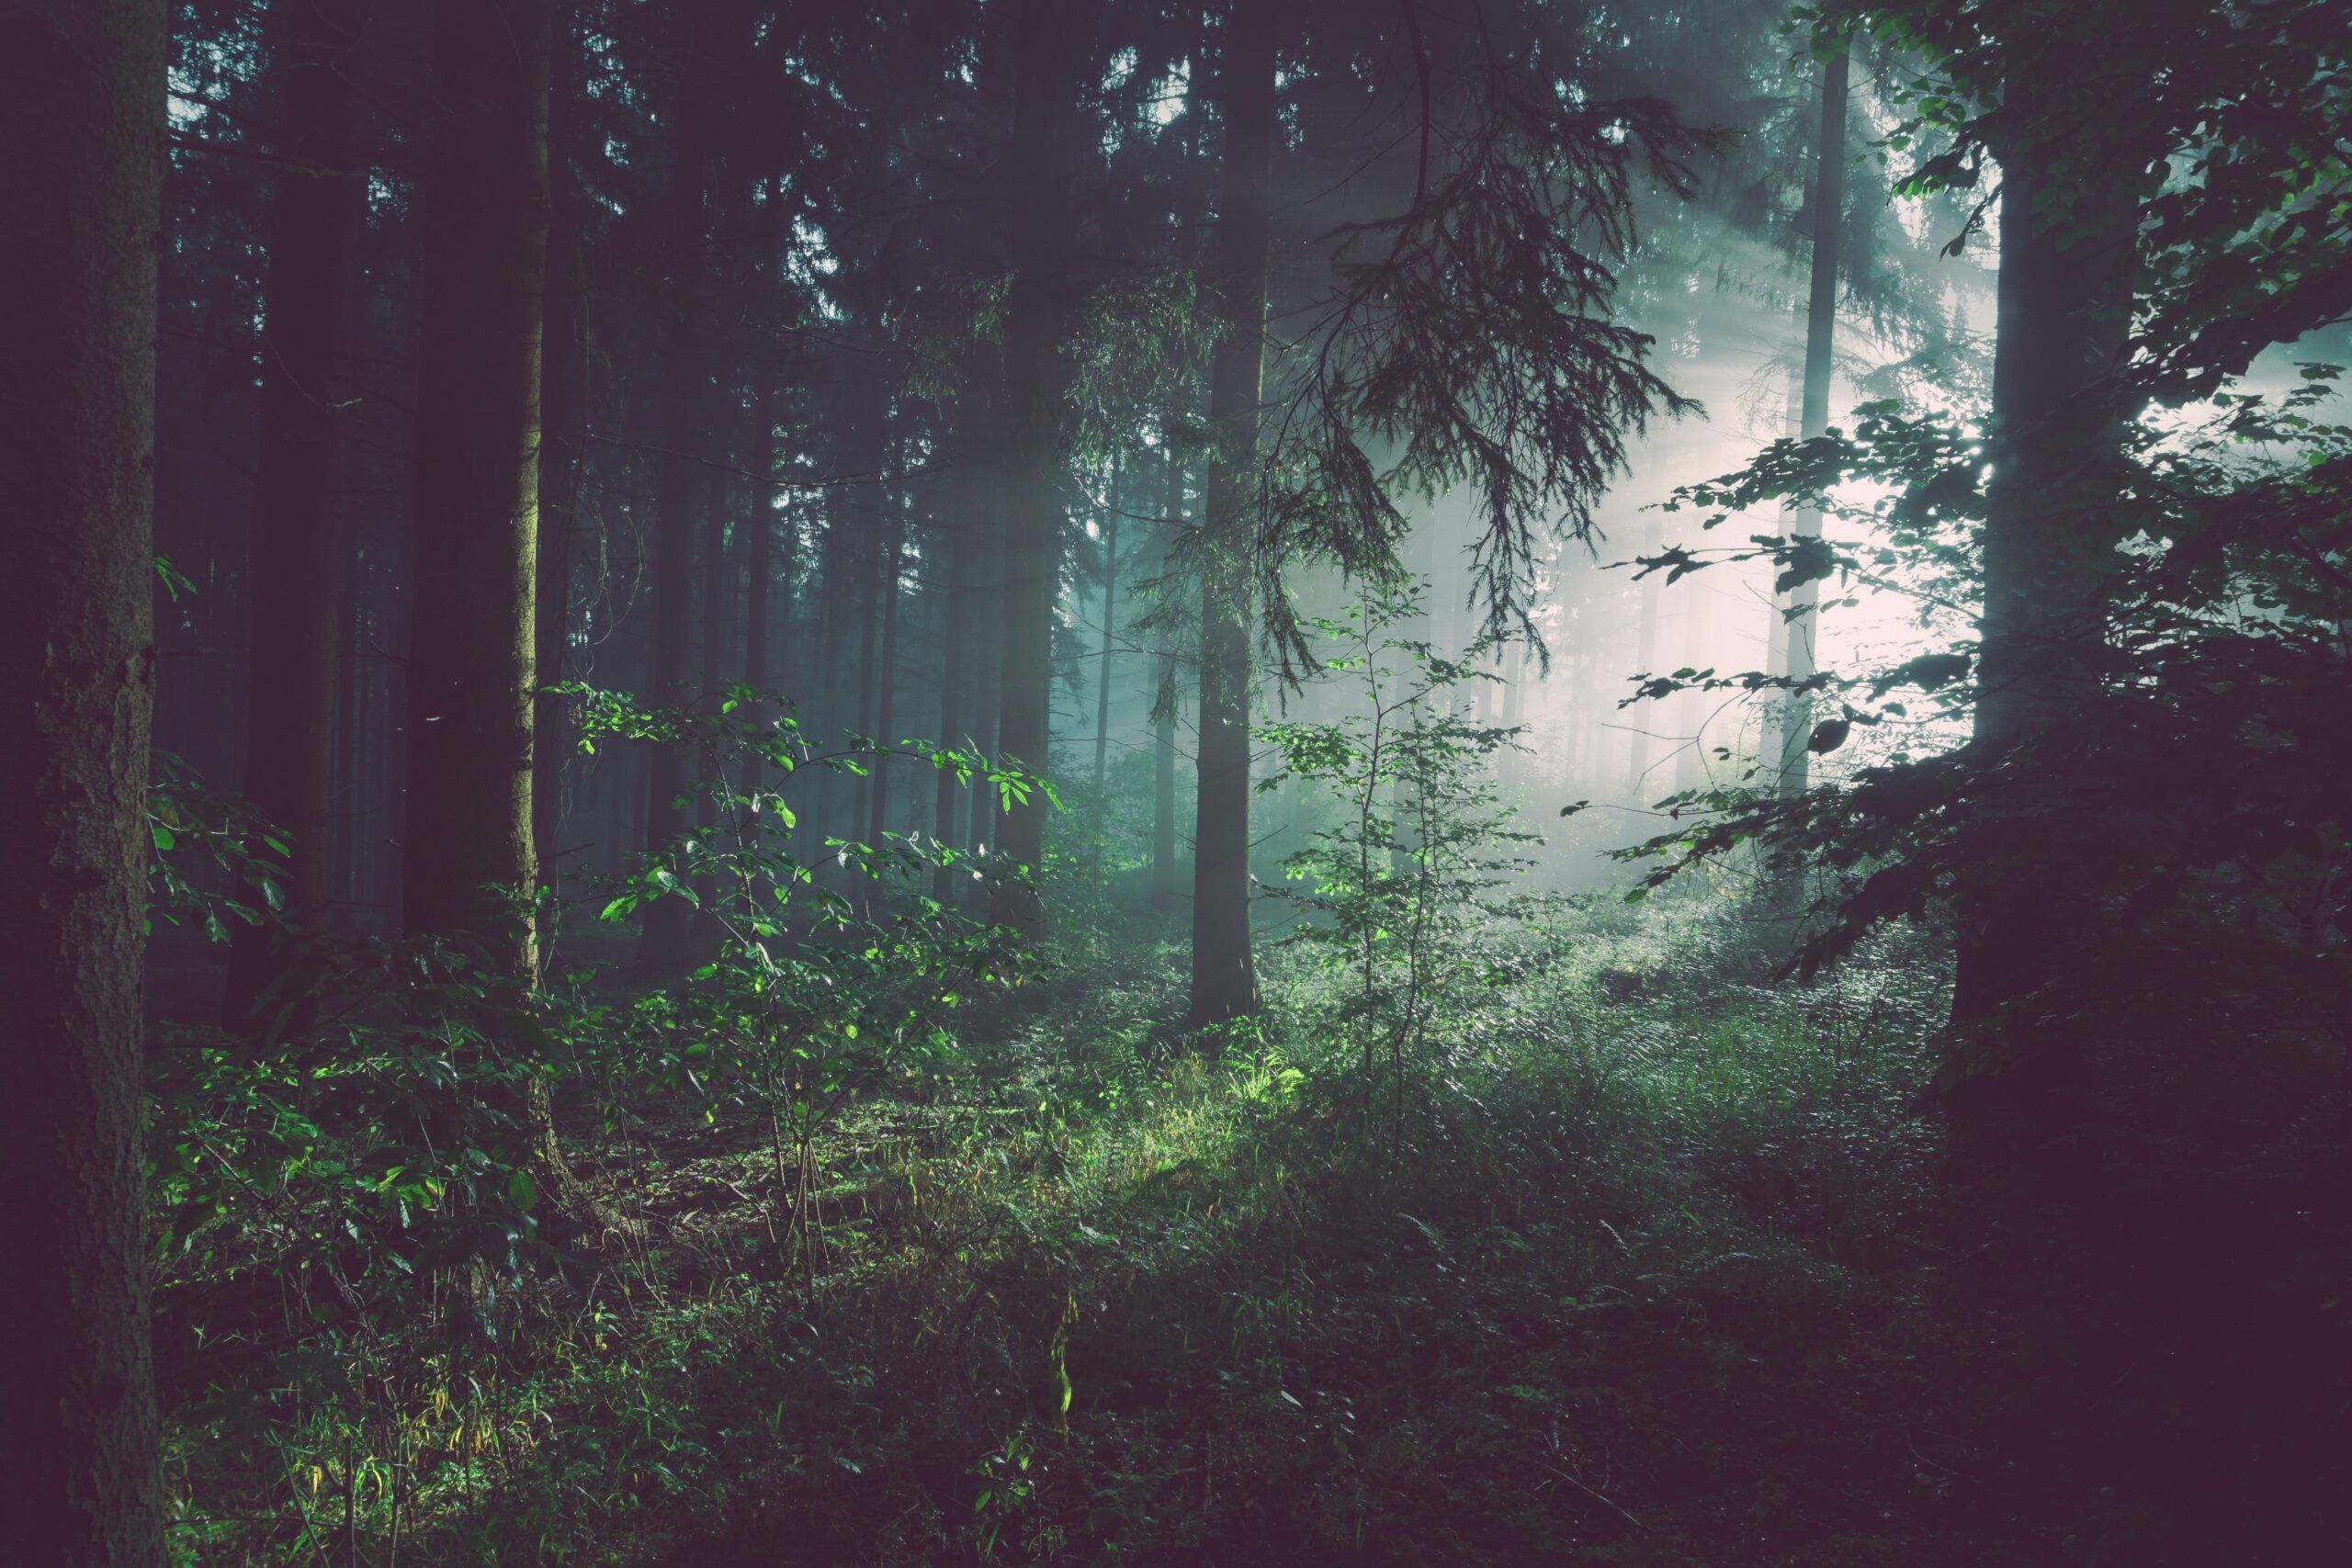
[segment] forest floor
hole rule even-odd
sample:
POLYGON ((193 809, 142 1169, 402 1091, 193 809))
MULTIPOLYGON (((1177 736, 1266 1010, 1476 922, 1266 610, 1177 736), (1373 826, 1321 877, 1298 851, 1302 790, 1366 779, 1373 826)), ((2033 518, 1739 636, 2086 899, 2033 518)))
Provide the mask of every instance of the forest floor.
POLYGON ((1607 913, 1529 948, 1505 1004, 1470 1023, 1397 1119, 1359 1069, 1295 1042, 1322 1018, 1311 978, 1275 972, 1278 1019, 1264 1045, 1210 1062, 1167 1039, 1181 999, 1173 950, 1131 942, 1064 966, 990 1020, 994 1042, 967 1073, 858 1108, 822 1145, 817 1224, 799 1231, 764 1122, 679 1117, 606 1133, 578 1105, 574 1163, 630 1228, 573 1242, 579 1266, 522 1291, 496 1343, 382 1378, 371 1401, 277 1408, 266 1450, 227 1450, 188 1416, 175 1441, 190 1562, 780 1563, 950 1562, 1977 1564, 2163 1561, 2161 1507, 2071 1456, 2050 1412, 2075 1381, 2037 1369, 2054 1351, 2029 1301, 1983 1286, 1984 1235, 1940 1179, 1938 1134, 1912 1107, 1929 1073, 1942 978, 1931 947, 1885 950, 1813 987, 1771 987, 1709 920, 1607 913), (407 1512, 395 1540, 379 1522, 395 1487, 407 1512))

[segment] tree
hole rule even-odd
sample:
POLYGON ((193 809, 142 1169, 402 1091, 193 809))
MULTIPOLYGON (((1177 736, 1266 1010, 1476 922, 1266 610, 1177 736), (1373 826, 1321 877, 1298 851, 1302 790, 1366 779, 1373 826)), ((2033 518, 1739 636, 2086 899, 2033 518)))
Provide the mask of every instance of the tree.
POLYGON ((498 0, 491 18, 461 0, 436 0, 432 44, 435 107, 424 181, 414 630, 409 662, 408 792, 403 840, 403 926, 411 934, 463 935, 482 945, 493 971, 526 979, 533 970, 534 938, 508 900, 534 893, 531 795, 542 316, 549 201, 547 137, 549 0, 498 0))
MULTIPOLYGON (((691 453, 709 412, 699 318, 703 288, 708 118, 706 25, 690 6, 677 16, 679 59, 670 110, 674 154, 668 209, 666 308, 662 319, 662 443, 656 499, 652 688, 658 703, 684 707, 694 699, 687 658, 694 602, 695 507, 702 476, 691 453)), ((664 746, 652 750, 645 822, 648 852, 670 853, 684 831, 688 759, 677 748, 664 746)), ((638 963, 649 973, 674 968, 685 962, 691 940, 693 910, 682 898, 658 899, 645 910, 638 963)))
POLYGON ((0 438, 11 483, 12 566, 0 591, 0 686, 7 703, 0 743, 12 806, 0 830, 0 987, 10 1013, 14 1122, 0 1175, 0 1255, 8 1258, 8 1350, 0 1366, 0 1510, 12 1554, 64 1568, 159 1568, 165 1559, 156 1405, 148 1334, 148 1243, 141 1089, 145 795, 153 679, 152 495, 165 25, 162 0, 97 0, 71 7, 0 9, 0 52, 25 73, 1 110, 0 199, 24 236, 0 330, 0 438))
MULTIPOLYGON (((1850 47, 1842 39, 1822 67, 1819 129, 1815 150, 1812 206, 1814 234, 1810 266, 1799 428, 1799 439, 1813 440, 1826 433, 1833 367, 1840 243, 1842 234, 1850 47)), ((1783 622, 1775 637, 1789 687, 1779 719, 1778 757, 1770 758, 1775 787, 1783 797, 1802 795, 1809 785, 1812 702, 1806 685, 1817 672, 1818 579, 1799 582, 1775 608, 1783 622)), ((1782 911, 1792 914, 1803 902, 1802 868, 1784 868, 1776 877, 1772 897, 1782 911)), ((1794 535, 1797 541, 1819 537, 1823 517, 1817 508, 1801 507, 1794 513, 1794 535)))
MULTIPOLYGON (((367 196, 349 61, 356 53, 365 17, 349 0, 280 0, 265 14, 265 43, 280 133, 271 205, 262 348, 262 424, 253 542, 244 795, 290 841, 284 892, 288 912, 300 925, 317 926, 336 889, 331 843, 340 609, 345 589, 344 440, 351 421, 351 350, 367 196)), ((268 977, 273 928, 256 923, 237 930, 230 976, 229 1017, 240 1021, 268 977)))
MULTIPOLYGON (((1014 80, 1010 164, 1020 172, 1008 204, 1013 272, 1004 329, 1006 423, 1006 519, 1001 595, 1002 668, 997 746, 1003 755, 1036 773, 1046 773, 1049 763, 1053 629, 1056 625, 1064 518, 1062 397, 1069 373, 1059 353, 1073 308, 1067 271, 1073 225, 1067 186, 1074 174, 1078 105, 1092 51, 1093 6, 1086 0, 1020 0, 1007 24, 1014 80)), ((998 830, 1001 853, 1034 871, 1042 867, 1047 795, 1035 790, 1002 812, 998 830)), ((1010 880, 992 888, 991 919, 1035 942, 1046 934, 1046 912, 1034 885, 1010 880)))
POLYGON ((1227 11, 1221 84, 1226 137, 1215 256, 1216 336, 1210 355, 1210 424, 1215 446, 1210 457, 1204 522, 1199 542, 1202 580, 1192 971, 1189 1023, 1199 1029, 1257 1012, 1260 1001, 1250 935, 1250 793, 1251 689, 1254 681, 1250 596, 1258 577, 1257 513, 1272 172, 1275 131, 1276 5, 1241 2, 1227 11))

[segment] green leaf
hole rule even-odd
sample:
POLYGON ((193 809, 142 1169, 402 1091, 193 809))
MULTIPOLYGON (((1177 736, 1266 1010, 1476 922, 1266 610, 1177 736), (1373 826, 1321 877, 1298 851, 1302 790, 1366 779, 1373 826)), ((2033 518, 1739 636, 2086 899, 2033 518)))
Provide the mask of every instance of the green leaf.
POLYGON ((537 1184, 528 1172, 518 1169, 512 1174, 507 1185, 507 1195, 515 1208, 527 1211, 534 1207, 537 1194, 537 1184))

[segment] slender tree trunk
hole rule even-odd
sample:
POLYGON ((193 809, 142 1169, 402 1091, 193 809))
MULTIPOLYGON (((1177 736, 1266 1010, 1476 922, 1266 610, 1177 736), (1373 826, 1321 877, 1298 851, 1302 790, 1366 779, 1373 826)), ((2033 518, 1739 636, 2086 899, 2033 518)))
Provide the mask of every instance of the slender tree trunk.
MULTIPOLYGON (((728 507, 725 491, 731 479, 711 469, 702 476, 703 514, 698 671, 695 705, 705 714, 716 713, 725 695, 727 643, 731 623, 729 585, 728 507)), ((720 822, 717 787, 722 784, 726 760, 714 750, 695 760, 698 777, 694 816, 698 831, 707 840, 720 822)), ((712 871, 694 879, 698 903, 691 926, 694 946, 706 951, 719 933, 715 910, 719 886, 718 874, 712 871)), ((700 439, 724 448, 719 415, 735 405, 731 395, 707 403, 713 419, 704 425, 700 439)))
MULTIPOLYGON (((975 519, 972 629, 974 654, 969 669, 970 690, 966 705, 973 744, 986 756, 997 757, 1003 664, 1004 553, 1009 476, 1003 457, 1001 408, 989 412, 989 454, 982 468, 975 519)), ((982 786, 970 793, 967 840, 976 852, 1001 852, 998 793, 993 788, 982 786)))
MULTIPOLYGON (((861 524, 857 536, 860 612, 854 728, 858 736, 870 739, 876 733, 876 684, 878 633, 885 591, 885 512, 892 503, 878 477, 864 493, 867 504, 860 506, 861 524)), ((850 840, 866 840, 873 796, 873 774, 870 764, 865 772, 854 775, 850 818, 842 836, 850 840)), ((882 442, 876 441, 877 455, 885 450, 882 442)))
MULTIPOLYGON (((945 528, 944 610, 939 683, 940 705, 937 741, 942 747, 961 749, 967 671, 971 661, 971 586, 973 519, 968 515, 951 520, 945 528)), ((951 770, 940 769, 936 776, 933 832, 942 849, 965 842, 958 836, 957 809, 967 791, 951 770)), ((954 873, 943 865, 933 871, 932 897, 944 907, 952 903, 956 890, 954 873)))
MULTIPOLYGON (((1629 728, 1629 768, 1624 796, 1637 805, 1649 796, 1649 726, 1656 720, 1657 705, 1653 703, 1627 710, 1633 717, 1629 728)), ((1662 581, 1662 574, 1653 571, 1643 578, 1638 587, 1635 674, 1654 673, 1662 581)), ((1646 547, 1654 550, 1658 541, 1654 528, 1646 537, 1646 547)))
MULTIPOLYGON (((904 499, 894 494, 888 501, 891 517, 880 557, 879 582, 881 629, 878 659, 876 739, 887 748, 896 727, 895 705, 901 576, 903 565, 904 499)), ((887 829, 888 814, 889 756, 887 751, 874 760, 871 777, 872 803, 865 835, 869 843, 881 844, 887 829)))
MULTIPOLYGON (((748 486, 747 529, 747 585, 745 613, 745 682, 756 690, 766 691, 773 686, 770 619, 775 576, 774 494, 769 482, 773 475, 776 394, 772 372, 763 372, 753 395, 752 441, 748 465, 754 477, 748 486)), ((742 787, 746 795, 756 794, 763 783, 763 761, 754 753, 745 760, 742 787)), ((765 703, 760 703, 747 717, 756 722, 768 716, 765 703)), ((788 625, 790 590, 786 587, 786 617, 788 625)))
POLYGON ((0 54, 18 74, 0 110, 0 208, 17 226, 8 304, 0 320, 0 462, 9 477, 10 568, 0 575, 0 769, 9 807, 0 825, 0 992, 9 1015, 11 1134, 0 1154, 0 1303, 9 1348, 0 1358, 0 1517, 12 1560, 70 1568, 159 1568, 166 1561, 156 1409, 148 1330, 148 1242, 141 1069, 147 771, 153 680, 152 495, 164 76, 164 7, 160 0, 85 0, 84 5, 0 11, 0 54))
POLYGON ((1121 511, 1124 502, 1121 469, 1115 459, 1103 536, 1103 588, 1097 690, 1093 777, 1097 843, 1107 818, 1107 769, 1117 579, 1117 545, 1121 511))
MULTIPOLYGON (((695 7, 678 12, 681 60, 672 111, 675 151, 669 213, 670 276, 663 353, 664 454, 658 459, 653 589, 654 630, 653 697, 662 705, 685 709, 695 701, 687 657, 694 608, 694 551, 697 470, 688 452, 707 437, 700 337, 707 114, 702 27, 695 7)), ((650 754, 646 847, 654 854, 668 853, 684 835, 688 758, 677 747, 659 747, 650 754)), ((638 965, 649 974, 683 966, 691 953, 692 908, 673 896, 654 900, 645 909, 638 965)))
MULTIPOLYGON (((1811 441, 1826 432, 1833 375, 1838 278, 1843 209, 1850 54, 1842 50, 1824 65, 1815 163, 1814 238, 1806 321, 1806 342, 1799 435, 1811 441)), ((1775 787, 1783 797, 1793 797, 1808 790, 1812 703, 1810 695, 1792 690, 1784 705, 1775 787)), ((1808 581, 1791 590, 1785 619, 1785 671, 1793 682, 1810 680, 1817 671, 1818 581, 1808 581)), ((1796 513, 1794 533, 1800 538, 1819 537, 1822 521, 1818 509, 1806 508, 1796 513)), ((1776 901, 1792 912, 1804 901, 1802 880, 1774 888, 1776 901)))
MULTIPOLYGON (((999 747, 1005 755, 1041 775, 1049 769, 1053 629, 1057 619, 1063 514, 1061 394, 1069 372, 1057 349, 1071 309, 1065 270, 1072 220, 1068 189, 1079 99, 1091 51, 1069 4, 1018 0, 1012 22, 1015 78, 1011 165, 1021 171, 1011 214, 1015 268, 1004 341, 1009 425, 999 747)), ((1040 790, 1001 813, 1000 848, 1010 860, 1035 874, 1042 871, 1046 799, 1040 790)), ((1009 881, 995 888, 989 917, 1034 943, 1046 935, 1046 912, 1035 886, 1009 881)))
POLYGON ((1250 936, 1250 808, 1251 669, 1250 624, 1265 311, 1270 246, 1270 192, 1275 119, 1276 0, 1238 0, 1227 14, 1223 87, 1227 139, 1216 255, 1217 334, 1211 356, 1211 423, 1217 445, 1210 468, 1204 539, 1190 1025, 1201 1029, 1256 1012, 1260 1002, 1250 936))
MULTIPOLYGON (((581 231, 582 215, 570 158, 551 155, 552 217, 548 248, 539 484, 535 656, 539 694, 535 700, 533 828, 536 861, 543 877, 554 879, 563 818, 561 779, 568 751, 565 703, 545 691, 567 679, 572 564, 577 531, 577 506, 584 456, 589 370, 593 351, 581 231)), ((576 49, 567 27, 560 28, 553 71, 561 77, 550 92, 550 152, 575 140, 570 123, 584 114, 576 49)))
MULTIPOLYGON (((508 901, 536 893, 532 792, 543 317, 550 199, 547 130, 551 19, 550 0, 496 0, 486 28, 483 0, 435 0, 431 35, 435 109, 421 189, 424 228, 412 635, 407 670, 407 792, 402 849, 402 927, 409 934, 464 939, 517 988, 536 983, 536 927, 508 901)), ((557 1145, 548 1078, 532 1074, 514 1110, 526 1143, 522 1154, 553 1208, 576 1216, 588 1210, 557 1145)))
MULTIPOLYGON (((285 831, 289 847, 284 888, 287 915, 307 930, 322 926, 333 893, 334 743, 338 678, 338 634, 345 566, 342 457, 351 416, 350 367, 360 238, 365 220, 365 179, 356 171, 344 175, 281 174, 273 185, 262 358, 262 412, 252 568, 243 792, 264 817, 285 831)), ((346 63, 355 57, 364 14, 351 0, 279 0, 266 13, 265 43, 280 128, 279 155, 313 167, 352 170, 358 158, 354 91, 346 63)), ((263 925, 238 928, 229 971, 228 1017, 242 1020, 274 973, 274 933, 263 925)))
POLYGON ((408 668, 409 768, 403 865, 404 928, 414 934, 468 935, 489 950, 502 973, 531 976, 531 928, 514 919, 506 897, 532 892, 531 790, 542 314, 549 199, 546 139, 548 0, 498 0, 495 27, 469 0, 435 0, 433 55, 437 114, 423 189, 425 231, 413 632, 408 668))
MULTIPOLYGON (((1181 894, 1176 840, 1177 722, 1177 662, 1174 649, 1164 640, 1156 675, 1154 697, 1154 797, 1152 835, 1153 897, 1158 904, 1172 904, 1181 894)), ((1162 545, 1163 572, 1183 525, 1184 491, 1183 468, 1175 453, 1172 440, 1163 432, 1165 468, 1164 539, 1162 545)), ((1163 639, 1173 639, 1173 632, 1162 632, 1163 639)))

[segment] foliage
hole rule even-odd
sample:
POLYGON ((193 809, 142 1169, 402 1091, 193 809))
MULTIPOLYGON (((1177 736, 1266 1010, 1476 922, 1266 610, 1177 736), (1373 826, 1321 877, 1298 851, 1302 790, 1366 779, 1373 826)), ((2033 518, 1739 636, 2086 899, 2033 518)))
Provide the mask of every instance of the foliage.
POLYGON ((1336 720, 1266 723, 1258 732, 1277 750, 1281 769, 1259 784, 1263 792, 1298 777, 1330 793, 1340 815, 1283 863, 1293 886, 1275 890, 1309 914, 1287 942, 1314 948, 1348 983, 1336 1021, 1358 1048, 1365 1093, 1385 1067, 1392 1086, 1391 1124, 1401 1130, 1409 1075, 1425 1075, 1442 1065, 1431 1059, 1432 1033, 1448 1034, 1491 998, 1491 947, 1497 920, 1526 918, 1528 900, 1496 896, 1531 863, 1523 850, 1542 840, 1517 827, 1495 784, 1493 761, 1515 744, 1513 729, 1471 723, 1464 699, 1495 647, 1484 638, 1455 658, 1410 635, 1422 594, 1374 586, 1336 618, 1312 623, 1339 650, 1320 660, 1330 682, 1347 682, 1362 693, 1336 720))

